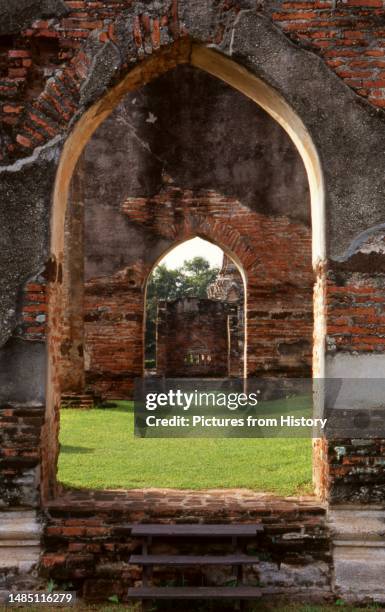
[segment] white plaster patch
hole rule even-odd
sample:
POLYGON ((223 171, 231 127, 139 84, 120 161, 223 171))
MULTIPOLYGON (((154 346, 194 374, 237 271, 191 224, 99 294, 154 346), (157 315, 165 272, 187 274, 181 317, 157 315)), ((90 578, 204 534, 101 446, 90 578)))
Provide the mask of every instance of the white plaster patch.
POLYGON ((385 395, 385 355, 375 354, 364 354, 356 355, 337 353, 334 355, 327 355, 326 362, 325 378, 340 379, 340 385, 334 404, 335 408, 352 409, 362 409, 383 407, 385 395))
POLYGON ((385 234, 381 233, 373 236, 362 245, 359 247, 359 252, 367 254, 373 252, 381 254, 385 254, 385 234))
POLYGON ((146 123, 154 124, 158 119, 152 112, 150 112, 146 120, 146 123))

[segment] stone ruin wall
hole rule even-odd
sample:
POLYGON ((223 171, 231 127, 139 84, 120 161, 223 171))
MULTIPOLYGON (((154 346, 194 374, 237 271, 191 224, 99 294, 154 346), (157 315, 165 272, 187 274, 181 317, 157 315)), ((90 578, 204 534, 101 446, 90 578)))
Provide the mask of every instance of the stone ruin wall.
MULTIPOLYGON (((383 29, 384 5, 383 0, 322 0, 314 3, 273 1, 232 3, 207 3, 207 21, 200 21, 201 3, 163 2, 156 9, 152 4, 50 0, 40 3, 6 3, 1 12, 1 83, 3 206, 0 214, 3 233, 1 289, 0 420, 1 456, 0 473, 2 540, 10 537, 8 513, 21 513, 19 537, 35 543, 27 565, 25 547, 17 547, 25 555, 16 559, 15 548, 6 551, 11 560, 0 578, 0 588, 34 578, 25 568, 32 568, 39 560, 41 523, 58 530, 45 535, 45 571, 56 580, 68 574, 101 596, 117 588, 108 572, 108 561, 116 562, 121 541, 107 541, 104 520, 120 539, 115 513, 104 505, 106 520, 95 502, 82 505, 70 500, 48 516, 47 498, 59 493, 54 483, 58 415, 46 404, 45 389, 47 309, 52 317, 48 322, 52 330, 55 316, 61 317, 62 262, 50 252, 48 236, 53 186, 62 146, 76 120, 133 66, 177 40, 177 49, 171 52, 173 62, 188 61, 180 49, 189 49, 187 35, 231 57, 274 87, 305 122, 320 156, 326 189, 326 225, 327 243, 325 259, 317 263, 316 313, 324 311, 322 301, 324 285, 327 299, 326 326, 327 375, 346 376, 352 369, 362 377, 381 372, 385 347, 384 321, 383 168, 384 117, 381 111, 385 98, 383 29), (44 516, 37 512, 44 505, 44 516)), ((331 522, 327 543, 338 542, 333 551, 333 593, 354 599, 385 598, 378 586, 382 583, 384 563, 383 518, 384 484, 384 440, 362 441, 343 439, 324 442, 318 458, 324 469, 325 493, 339 513, 340 521, 331 522), (350 525, 357 538, 348 555, 346 542, 351 536, 350 525), (359 572, 361 583, 350 579, 359 572)), ((57 349, 63 339, 56 330, 50 339, 50 354, 59 355, 74 348, 65 344, 63 352, 57 349)), ((138 190, 133 196, 148 198, 160 189, 138 190)), ((223 185, 202 185, 228 195, 223 185)), ((283 538, 279 558, 293 540, 283 538)), ((176 181, 181 189, 192 189, 192 183, 176 181)), ((244 194, 231 192, 230 196, 245 202, 244 194)), ((316 328, 316 336, 322 338, 324 330, 316 328)), ((328 585, 332 583, 331 572, 325 577, 328 585)), ((120 268, 105 271, 110 277, 120 268)), ((308 534, 301 521, 300 534, 308 534)), ((312 525, 318 521, 310 510, 312 525)))
MULTIPOLYGON (((313 277, 310 264, 310 233, 304 225, 291 223, 285 218, 266 217, 250 211, 238 202, 215 193, 201 193, 196 195, 173 188, 162 193, 146 206, 143 201, 131 198, 122 204, 122 211, 135 226, 145 225, 146 232, 170 241, 193 237, 195 233, 221 240, 239 254, 248 276, 246 317, 247 323, 248 345, 248 375, 276 375, 309 376, 311 372, 312 330, 312 293, 313 277), (261 243, 265 244, 263 255, 249 245, 261 243), (147 211, 155 208, 150 217, 147 211), (247 246, 242 245, 248 235, 247 246), (228 235, 222 233, 225 226, 228 235), (159 206, 163 200, 166 206, 159 206), (174 210, 169 205, 173 202, 174 210)), ((127 383, 143 373, 143 352, 144 298, 143 289, 149 270, 141 259, 114 277, 89 279, 85 284, 85 346, 86 364, 85 383, 88 388, 111 397, 124 397, 127 383)))
MULTIPOLYGON (((34 149, 59 133, 74 111, 81 81, 90 65, 89 58, 83 49, 88 39, 95 37, 95 44, 109 42, 119 45, 128 33, 116 18, 130 9, 132 2, 124 0, 117 5, 114 0, 91 2, 84 0, 50 0, 39 6, 36 2, 29 5, 24 1, 25 6, 11 7, 2 12, 2 36, 0 50, 2 78, 0 87, 2 96, 1 118, 4 129, 4 144, 2 155, 5 161, 30 154, 34 149), (61 67, 65 67, 57 81, 50 80, 61 67)), ((261 4, 268 18, 297 45, 319 55, 330 69, 360 96, 379 109, 385 105, 384 53, 382 20, 384 9, 383 0, 348 0, 337 3, 333 0, 321 0, 317 2, 284 2, 280 0, 268 0, 261 4)), ((189 13, 181 6, 178 20, 178 2, 173 10, 171 3, 165 2, 160 15, 148 16, 144 11, 136 10, 133 25, 137 53, 144 55, 147 46, 158 48, 169 30, 173 31, 177 37, 184 34, 189 13)), ((208 20, 215 18, 209 38, 218 45, 224 42, 228 34, 229 23, 241 10, 241 2, 219 2, 216 15, 207 14, 208 20)), ((243 8, 255 8, 255 2, 248 2, 243 8)), ((200 4, 195 10, 204 10, 200 4)))
MULTIPOLYGON (((226 302, 192 297, 166 302, 160 302, 158 306, 157 331, 156 374, 167 378, 192 377, 204 378, 209 377, 228 377, 232 369, 236 372, 235 376, 242 377, 241 365, 239 352, 231 344, 231 338, 228 325, 231 319, 238 319, 237 307, 226 302), (235 362, 231 365, 231 356, 235 362)), ((233 341, 237 340, 234 332, 233 341)), ((236 322, 233 327, 238 327, 236 322)))

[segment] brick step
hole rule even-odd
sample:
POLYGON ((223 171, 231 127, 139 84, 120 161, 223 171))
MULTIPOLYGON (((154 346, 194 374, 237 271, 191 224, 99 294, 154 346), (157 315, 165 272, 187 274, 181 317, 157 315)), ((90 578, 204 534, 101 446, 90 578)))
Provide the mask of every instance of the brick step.
POLYGON ((21 568, 28 569, 28 570, 38 563, 41 551, 40 545, 35 543, 35 545, 28 545, 16 547, 15 546, 5 547, 0 547, 0 576, 3 571, 21 568))
POLYGON ((248 537, 255 537, 264 531, 263 525, 257 523, 251 524, 147 524, 143 523, 131 525, 131 536, 143 538, 142 545, 142 554, 131 555, 128 563, 142 566, 143 570, 142 587, 129 589, 128 594, 129 599, 153 600, 167 599, 178 600, 200 599, 204 600, 217 599, 258 599, 262 593, 259 588, 244 586, 243 581, 243 566, 248 564, 253 565, 259 561, 256 557, 239 552, 239 538, 248 537), (191 566, 202 567, 208 565, 215 565, 238 566, 237 586, 231 587, 162 587, 148 586, 148 581, 152 579, 154 565, 173 566, 191 566), (221 555, 177 555, 153 554, 149 551, 154 537, 169 538, 173 537, 194 538, 230 538, 234 553, 221 555))
POLYGON ((237 587, 146 587, 132 588, 128 589, 128 599, 140 599, 144 600, 148 599, 167 600, 212 600, 216 599, 220 600, 224 599, 229 600, 251 600, 260 598, 262 594, 261 589, 257 587, 241 586, 237 587))
POLYGON ((5 546, 5 547, 17 545, 18 542, 25 542, 27 546, 34 545, 40 542, 42 528, 36 517, 36 513, 32 511, 9 511, 7 512, 0 512, 0 546, 5 546))
POLYGON ((86 394, 78 394, 80 395, 72 394, 63 394, 61 398, 61 407, 64 408, 91 409, 94 405, 94 399, 92 395, 86 394))
POLYGON ((210 538, 219 537, 252 537, 264 531, 262 524, 237 524, 233 525, 225 524, 178 524, 165 525, 157 524, 143 524, 132 525, 131 536, 164 537, 206 537, 210 538))
POLYGON ((232 566, 237 565, 256 564, 259 560, 258 558, 250 555, 242 554, 214 555, 155 555, 151 554, 147 555, 143 554, 144 555, 131 555, 129 559, 129 564, 153 566, 154 565, 177 566, 185 566, 192 565, 196 566, 211 565, 228 565, 232 566))
POLYGON ((348 509, 330 508, 328 516, 328 525, 333 538, 334 546, 356 546, 362 544, 366 546, 385 546, 385 541, 383 515, 383 510, 362 507, 359 509, 348 509))

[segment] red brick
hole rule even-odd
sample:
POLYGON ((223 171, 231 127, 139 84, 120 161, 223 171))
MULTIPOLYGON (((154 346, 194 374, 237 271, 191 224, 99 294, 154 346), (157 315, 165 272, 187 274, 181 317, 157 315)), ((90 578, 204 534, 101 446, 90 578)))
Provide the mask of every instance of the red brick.
POLYGON ((370 7, 383 8, 383 1, 381 0, 348 0, 347 3, 348 7, 349 6, 370 7))
POLYGON ((86 530, 82 527, 71 527, 63 526, 60 532, 64 535, 62 536, 71 537, 80 537, 84 535, 85 531, 86 530))
POLYGON ((58 130, 49 125, 49 124, 34 113, 30 111, 29 115, 33 122, 35 123, 44 129, 49 135, 54 136, 58 133, 58 130))
POLYGON ((317 17, 317 13, 313 11, 309 10, 309 11, 298 12, 276 13, 272 14, 273 19, 278 21, 283 20, 281 21, 296 20, 310 20, 317 17))
POLYGON ((24 78, 27 73, 27 72, 26 68, 22 67, 20 68, 9 68, 8 73, 10 78, 24 78))
POLYGON ((36 36, 44 38, 57 38, 59 37, 59 33, 58 32, 46 29, 39 29, 35 34, 36 36))
POLYGON ((109 528, 105 527, 86 527, 85 532, 86 536, 96 536, 101 537, 109 535, 110 531, 109 528))
POLYGON ((8 57, 13 59, 14 58, 30 58, 31 54, 30 51, 26 50, 12 50, 12 49, 8 51, 8 57))
POLYGON ((33 336, 34 335, 41 334, 45 334, 46 329, 45 326, 39 325, 40 326, 31 327, 27 327, 25 331, 27 332, 25 333, 33 336))
POLYGON ((66 3, 69 8, 74 9, 85 9, 86 7, 86 2, 81 0, 66 0, 66 3))
POLYGON ((26 312, 46 312, 47 310, 47 305, 45 304, 29 304, 31 305, 26 305, 23 307, 23 311, 26 312))
POLYGON ((23 109, 23 107, 21 106, 4 105, 2 110, 6 113, 19 114, 23 109))
POLYGON ((62 25, 65 29, 72 30, 79 28, 80 29, 101 29, 103 26, 103 21, 98 20, 92 21, 88 21, 80 19, 63 19, 62 25))
POLYGON ((45 285, 32 282, 31 282, 26 285, 25 290, 28 292, 44 292, 45 290, 45 285))
POLYGON ((42 557, 41 562, 42 566, 46 568, 51 568, 58 565, 63 565, 66 561, 66 557, 65 555, 50 553, 45 553, 42 557))
POLYGON ((24 136, 23 136, 19 134, 16 138, 17 142, 23 146, 29 148, 33 148, 32 141, 24 136))

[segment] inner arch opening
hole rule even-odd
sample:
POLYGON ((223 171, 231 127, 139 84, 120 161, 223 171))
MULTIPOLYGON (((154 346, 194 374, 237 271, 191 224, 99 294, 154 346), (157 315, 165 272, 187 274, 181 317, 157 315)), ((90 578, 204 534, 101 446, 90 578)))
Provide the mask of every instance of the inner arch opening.
POLYGON ((246 296, 244 270, 238 267, 233 258, 218 246, 199 237, 194 237, 180 244, 167 252, 154 267, 147 280, 146 293, 145 358, 144 376, 156 376, 193 378, 233 377, 244 378, 247 371, 247 363, 245 302, 246 296))

